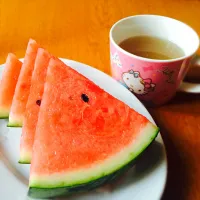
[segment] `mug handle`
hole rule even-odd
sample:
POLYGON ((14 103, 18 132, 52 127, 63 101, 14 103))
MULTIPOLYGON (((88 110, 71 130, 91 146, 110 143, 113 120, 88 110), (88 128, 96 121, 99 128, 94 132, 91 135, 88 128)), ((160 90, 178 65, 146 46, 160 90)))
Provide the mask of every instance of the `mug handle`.
MULTIPOLYGON (((183 81, 180 86, 178 90, 178 91, 190 93, 200 93, 200 83, 191 83, 183 81)), ((200 67, 200 56, 195 56, 192 61, 191 66, 194 67, 200 67)))

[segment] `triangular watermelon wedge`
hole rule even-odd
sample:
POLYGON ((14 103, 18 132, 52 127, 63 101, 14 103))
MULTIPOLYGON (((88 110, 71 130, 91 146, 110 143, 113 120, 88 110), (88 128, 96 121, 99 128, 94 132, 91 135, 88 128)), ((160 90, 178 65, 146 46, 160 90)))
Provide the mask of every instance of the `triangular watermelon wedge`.
POLYGON ((20 72, 22 64, 22 62, 18 60, 16 56, 14 55, 15 54, 9 53, 6 60, 5 67, 3 72, 2 77, 0 84, 0 118, 8 118, 9 116, 11 106, 15 90, 18 79, 20 72))
POLYGON ((44 92, 41 104, 33 149, 29 185, 29 196, 37 198, 47 198, 67 195, 83 191, 87 191, 108 182, 116 177, 132 165, 134 160, 150 145, 157 135, 159 129, 143 116, 132 109, 100 88, 91 81, 74 70, 67 66, 57 59, 51 58, 48 69, 44 92))
POLYGON ((34 70, 32 76, 30 92, 27 103, 26 107, 25 116, 22 129, 22 133, 20 145, 20 158, 19 163, 30 163, 31 161, 32 148, 33 146, 35 132, 38 118, 38 115, 42 98, 46 76, 47 69, 49 62, 50 58, 50 54, 45 50, 41 48, 39 48, 36 57, 34 70))
POLYGON ((34 40, 30 39, 28 43, 28 44, 23 64, 16 87, 13 99, 9 117, 9 121, 8 126, 13 127, 20 127, 22 126, 27 102, 30 90, 32 73, 34 66, 36 56, 39 45, 34 40))

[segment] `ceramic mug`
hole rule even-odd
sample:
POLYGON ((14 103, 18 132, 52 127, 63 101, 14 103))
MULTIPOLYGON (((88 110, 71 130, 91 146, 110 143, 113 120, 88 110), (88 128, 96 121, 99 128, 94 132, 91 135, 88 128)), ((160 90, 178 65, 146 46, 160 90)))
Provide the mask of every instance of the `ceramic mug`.
POLYGON ((182 82, 192 62, 197 61, 193 59, 199 47, 199 38, 196 32, 190 27, 182 22, 168 17, 155 15, 137 15, 122 19, 114 24, 110 31, 110 49, 111 69, 112 77, 121 83, 141 100, 146 106, 156 106, 161 105, 167 102, 175 95, 177 90, 195 93, 200 93, 200 84, 182 82), (163 60, 150 59, 134 55, 122 49, 119 45, 119 43, 128 38, 136 36, 143 36, 141 35, 158 37, 169 40, 179 46, 184 51, 184 56, 175 59, 163 60))

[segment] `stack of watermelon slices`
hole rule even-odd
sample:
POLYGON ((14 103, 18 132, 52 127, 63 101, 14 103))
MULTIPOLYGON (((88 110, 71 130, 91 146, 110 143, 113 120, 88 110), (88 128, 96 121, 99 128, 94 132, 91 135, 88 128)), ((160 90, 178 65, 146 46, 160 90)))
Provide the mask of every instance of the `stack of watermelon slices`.
POLYGON ((4 118, 9 117, 9 121, 8 126, 22 127, 19 162, 22 163, 31 163, 29 183, 29 196, 36 198, 50 198, 68 195, 93 189, 108 183, 133 165, 136 158, 150 145, 157 135, 159 129, 147 119, 122 102, 110 95, 94 83, 53 56, 44 49, 39 46, 34 40, 30 39, 27 48, 23 64, 12 54, 9 53, 0 85, 0 118, 4 118))

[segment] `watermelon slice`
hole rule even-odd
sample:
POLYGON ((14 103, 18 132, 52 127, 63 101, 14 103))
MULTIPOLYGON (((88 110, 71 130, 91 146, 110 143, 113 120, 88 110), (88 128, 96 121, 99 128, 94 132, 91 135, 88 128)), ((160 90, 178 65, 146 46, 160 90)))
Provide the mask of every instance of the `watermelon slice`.
POLYGON ((48 198, 67 195, 96 188, 101 185, 107 183, 132 166, 134 160, 150 145, 157 135, 159 129, 144 117, 119 100, 113 97, 91 81, 55 58, 51 58, 47 72, 47 76, 39 114, 32 156, 30 177, 29 184, 29 196, 36 198, 48 198))
POLYGON ((38 45, 34 40, 30 39, 27 48, 24 60, 17 84, 16 87, 10 112, 8 126, 12 127, 21 127, 23 123, 24 115, 29 94, 30 90, 31 82, 32 72, 34 68, 34 65, 37 52, 39 46, 38 45))
POLYGON ((30 163, 33 144, 35 132, 36 127, 38 118, 38 114, 40 107, 40 103, 42 98, 46 76, 47 69, 49 62, 50 58, 50 54, 45 50, 41 48, 39 48, 36 57, 34 70, 32 76, 30 92, 26 107, 25 116, 23 124, 21 141, 20 146, 20 158, 19 162, 22 163, 30 163))
POLYGON ((17 82, 20 72, 22 64, 22 62, 20 62, 14 54, 10 53, 9 53, 6 60, 5 67, 3 73, 1 82, 0 87, 0 118, 8 118, 15 90, 17 82))

